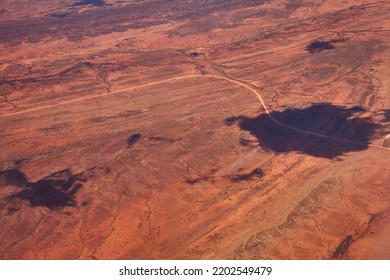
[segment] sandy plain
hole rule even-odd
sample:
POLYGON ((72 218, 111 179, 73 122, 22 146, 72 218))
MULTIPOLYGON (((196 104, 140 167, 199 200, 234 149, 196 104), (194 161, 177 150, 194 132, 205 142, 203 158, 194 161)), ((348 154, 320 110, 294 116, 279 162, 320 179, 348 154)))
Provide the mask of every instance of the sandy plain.
POLYGON ((390 259, 390 138, 389 134, 390 4, 385 1, 211 1, 17 1, 0 2, 0 259, 390 259))

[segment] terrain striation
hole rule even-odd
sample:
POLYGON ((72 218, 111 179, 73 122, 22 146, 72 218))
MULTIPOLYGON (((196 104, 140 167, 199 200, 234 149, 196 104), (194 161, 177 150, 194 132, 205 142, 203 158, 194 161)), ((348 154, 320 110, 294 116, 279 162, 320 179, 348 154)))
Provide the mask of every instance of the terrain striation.
POLYGON ((0 259, 390 259, 390 3, 386 1, 327 0, 221 1, 116 0, 6 1, 0 2, 0 259))

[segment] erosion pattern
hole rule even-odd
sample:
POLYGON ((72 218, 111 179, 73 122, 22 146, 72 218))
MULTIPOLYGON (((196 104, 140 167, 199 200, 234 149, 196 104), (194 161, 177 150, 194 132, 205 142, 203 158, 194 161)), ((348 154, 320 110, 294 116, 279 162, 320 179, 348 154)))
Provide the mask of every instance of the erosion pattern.
POLYGON ((0 259, 390 259, 390 253, 390 75, 390 4, 386 1, 286 0, 264 1, 184 1, 152 0, 138 1, 19 0, 0 2, 0 259))

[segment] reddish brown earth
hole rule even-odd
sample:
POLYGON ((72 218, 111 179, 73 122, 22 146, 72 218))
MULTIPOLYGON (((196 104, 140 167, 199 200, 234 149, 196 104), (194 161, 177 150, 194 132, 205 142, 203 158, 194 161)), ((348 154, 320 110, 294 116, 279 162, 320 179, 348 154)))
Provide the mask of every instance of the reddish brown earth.
POLYGON ((242 1, 131 1, 37 1, 16 0, 0 2, 0 259, 390 259, 390 74, 390 4, 386 1, 318 1, 308 0, 242 1))

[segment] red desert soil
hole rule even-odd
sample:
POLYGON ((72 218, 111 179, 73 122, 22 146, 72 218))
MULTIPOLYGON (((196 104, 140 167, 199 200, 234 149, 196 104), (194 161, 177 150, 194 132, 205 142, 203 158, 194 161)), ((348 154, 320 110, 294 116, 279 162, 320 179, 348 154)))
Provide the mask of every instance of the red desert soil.
POLYGON ((390 253, 390 12, 390 3, 386 1, 323 1, 303 0, 247 1, 89 0, 43 1, 5 0, 0 5, 0 259, 390 259, 390 253))

